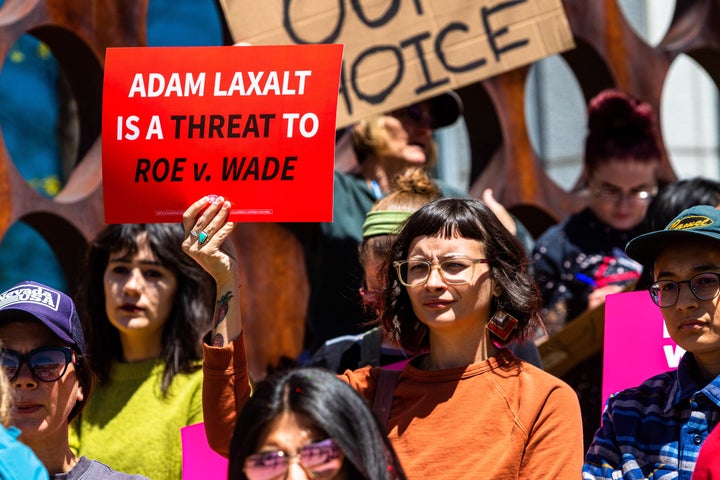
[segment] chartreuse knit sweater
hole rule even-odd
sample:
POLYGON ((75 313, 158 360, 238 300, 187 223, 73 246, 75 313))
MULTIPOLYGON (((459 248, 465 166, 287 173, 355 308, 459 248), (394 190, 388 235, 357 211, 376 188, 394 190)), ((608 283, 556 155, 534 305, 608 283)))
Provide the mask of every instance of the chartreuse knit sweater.
POLYGON ((137 363, 117 363, 112 366, 109 381, 98 385, 81 416, 74 420, 71 426, 70 442, 74 453, 103 462, 117 471, 143 475, 153 480, 180 480, 182 476, 181 428, 202 421, 202 378, 201 361, 197 363, 198 370, 188 374, 179 374, 175 376, 165 397, 160 389, 164 364, 162 360, 156 359, 137 363))

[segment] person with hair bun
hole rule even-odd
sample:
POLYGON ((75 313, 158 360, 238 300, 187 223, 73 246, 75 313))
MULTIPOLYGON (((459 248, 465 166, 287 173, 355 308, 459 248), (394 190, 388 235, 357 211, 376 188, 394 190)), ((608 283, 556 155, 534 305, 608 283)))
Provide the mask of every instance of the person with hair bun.
MULTIPOLYGON (((421 168, 409 168, 394 177, 392 192, 375 203, 366 217, 363 227, 363 240, 359 248, 359 259, 364 271, 364 281, 360 291, 366 309, 379 318, 378 303, 386 268, 384 262, 403 223, 413 212, 430 201, 441 198, 442 192, 436 183, 421 168)), ((323 367, 341 374, 348 369, 353 370, 367 365, 400 368, 408 361, 409 354, 385 335, 377 319, 372 319, 367 323, 377 326, 359 335, 346 335, 328 340, 312 357, 310 365, 323 367)), ((507 346, 516 356, 540 368, 542 364, 537 346, 532 340, 511 343, 507 346)), ((522 225, 515 221, 499 203, 493 202, 492 191, 486 191, 484 197, 488 206, 508 230, 515 234, 522 225)))
POLYGON ((627 284, 638 279, 640 270, 634 262, 628 262, 622 250, 629 239, 634 237, 658 188, 657 172, 661 157, 661 152, 654 129, 654 114, 650 105, 617 90, 604 90, 590 101, 588 111, 588 131, 585 143, 584 168, 579 185, 582 192, 588 194, 587 207, 549 229, 539 237, 533 250, 533 269, 544 300, 543 312, 548 334, 556 333, 569 321, 585 311, 602 303, 606 294, 619 292, 627 284))
MULTIPOLYGON (((415 167, 428 170, 437 163, 437 150, 433 132, 437 129, 449 126, 458 119, 462 111, 462 102, 455 92, 449 91, 426 100, 422 100, 385 114, 375 115, 359 121, 344 131, 341 139, 349 146, 345 150, 353 160, 344 171, 336 170, 334 174, 333 222, 288 224, 290 228, 302 241, 311 289, 307 317, 306 347, 312 355, 326 340, 342 335, 359 334, 367 330, 366 322, 369 318, 363 314, 361 293, 362 269, 358 259, 358 247, 362 241, 364 218, 375 202, 391 192, 393 179, 406 168, 415 167)), ((466 196, 465 193, 439 182, 444 196, 466 196)))
MULTIPOLYGON (((658 169, 662 155, 655 129, 655 115, 650 105, 621 91, 611 89, 602 91, 588 103, 588 129, 585 142, 584 167, 579 184, 579 193, 587 195, 587 207, 545 231, 536 241, 532 255, 534 274, 543 299, 543 319, 549 336, 557 333, 569 322, 585 311, 603 305, 606 295, 621 292, 640 278, 642 267, 626 256, 623 249, 626 243, 639 233, 646 211, 658 188, 658 169)), ((587 444, 598 426, 602 408, 600 399, 601 357, 595 356, 577 368, 578 379, 564 378, 580 392, 587 444)), ((546 334, 540 332, 539 341, 546 334)))
MULTIPOLYGON (((419 168, 409 168, 394 177, 392 192, 375 203, 366 217, 363 227, 363 239, 359 249, 359 260, 364 272, 364 279, 360 292, 364 307, 373 318, 368 323, 372 325, 378 323, 378 296, 382 289, 382 279, 384 275, 383 263, 402 223, 411 213, 430 201, 441 197, 440 189, 424 170, 419 168)), ((409 354, 384 335, 380 325, 358 335, 346 335, 329 339, 316 351, 311 360, 311 365, 325 368, 338 373, 368 365, 377 366, 393 364, 407 360, 409 354)))

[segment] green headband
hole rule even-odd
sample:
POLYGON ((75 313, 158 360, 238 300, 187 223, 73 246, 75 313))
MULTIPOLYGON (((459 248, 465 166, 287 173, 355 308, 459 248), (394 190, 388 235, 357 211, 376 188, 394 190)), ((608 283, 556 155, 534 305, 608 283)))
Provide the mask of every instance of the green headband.
POLYGON ((369 212, 363 225, 363 238, 366 238, 378 235, 398 234, 401 224, 414 212, 408 211, 382 210, 369 212))

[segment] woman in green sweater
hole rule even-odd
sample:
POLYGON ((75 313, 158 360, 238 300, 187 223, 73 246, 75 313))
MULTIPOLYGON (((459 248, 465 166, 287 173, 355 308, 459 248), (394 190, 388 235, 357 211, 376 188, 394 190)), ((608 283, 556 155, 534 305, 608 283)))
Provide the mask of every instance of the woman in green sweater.
POLYGON ((182 475, 181 428, 202 421, 201 394, 201 335, 210 329, 214 296, 213 280, 179 248, 184 234, 181 226, 174 224, 129 224, 107 226, 91 244, 86 261, 85 284, 78 302, 88 343, 88 350, 92 365, 98 376, 97 390, 81 416, 73 423, 74 433, 72 445, 77 452, 100 460, 118 470, 142 474, 154 480, 180 480, 182 475))

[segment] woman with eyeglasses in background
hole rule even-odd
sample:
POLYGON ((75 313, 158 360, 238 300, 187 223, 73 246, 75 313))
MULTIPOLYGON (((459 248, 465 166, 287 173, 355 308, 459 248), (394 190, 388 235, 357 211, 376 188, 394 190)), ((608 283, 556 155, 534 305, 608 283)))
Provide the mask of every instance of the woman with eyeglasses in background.
MULTIPOLYGON (((568 323, 584 312, 604 304, 606 295, 620 292, 639 280, 643 268, 624 254, 624 247, 629 240, 641 232, 641 225, 649 204, 657 190, 661 150, 655 129, 655 113, 649 104, 620 91, 611 89, 602 91, 589 102, 587 133, 585 141, 584 166, 579 185, 582 194, 587 193, 587 207, 546 231, 536 241, 532 255, 532 269, 543 300, 543 318, 547 331, 537 333, 539 341, 560 331, 568 323)), ((563 377, 578 393, 581 399, 586 446, 597 428, 602 410, 601 391, 602 354, 593 356, 563 377)))
POLYGON ((629 242, 626 248, 628 255, 653 272, 653 282, 649 290, 652 301, 659 307, 667 332, 674 342, 685 351, 676 370, 656 375, 634 388, 626 389, 610 397, 603 415, 602 425, 595 435, 586 456, 582 474, 585 480, 690 478, 694 471, 699 452, 710 432, 717 428, 720 416, 720 212, 712 206, 702 205, 684 210, 663 229, 638 236, 629 242))
POLYGON ((380 424, 363 398, 329 372, 316 368, 298 368, 293 370, 278 372, 256 386, 252 396, 239 415, 229 453, 229 479, 265 480, 279 478, 287 479, 402 480, 405 476, 395 453, 385 434, 385 427, 380 424))
POLYGON ((117 472, 100 462, 73 453, 69 445, 69 423, 83 411, 94 389, 94 376, 87 357, 82 329, 73 301, 65 294, 50 287, 27 280, 0 294, 0 333, 2 366, 11 386, 12 400, 8 422, 20 430, 20 440, 31 448, 47 469, 51 478, 71 478, 120 480, 145 478, 138 475, 128 475, 117 472))
MULTIPOLYGON (((407 219, 392 246, 383 283, 381 315, 383 328, 408 352, 421 352, 395 376, 386 375, 387 370, 368 366, 339 376, 387 417, 388 435, 408 477, 441 479, 490 478, 578 479, 582 464, 582 431, 577 397, 569 386, 546 372, 516 358, 504 346, 515 339, 529 338, 541 326, 539 295, 528 271, 525 250, 483 202, 465 199, 439 199, 424 205, 407 219)), ((247 360, 243 342, 240 302, 231 302, 213 333, 216 337, 215 347, 205 346, 203 401, 206 431, 211 447, 225 454, 239 414, 249 395, 247 360)), ((182 247, 216 279, 218 295, 228 292, 236 295, 241 287, 238 276, 233 274, 238 258, 231 243, 225 242, 234 225, 227 221, 231 202, 208 206, 204 198, 187 209, 182 220, 187 235, 182 247), (213 231, 208 242, 200 246, 191 231, 213 231)))
POLYGON ((543 316, 548 333, 552 335, 580 314, 603 303, 607 294, 620 292, 626 286, 639 278, 640 266, 628 259, 623 250, 629 240, 640 233, 639 227, 658 188, 657 172, 662 155, 655 131, 655 114, 649 104, 618 90, 603 90, 589 102, 587 134, 585 142, 584 167, 580 182, 581 191, 587 192, 587 207, 547 230, 536 242, 532 255, 534 274, 543 298, 543 316))

